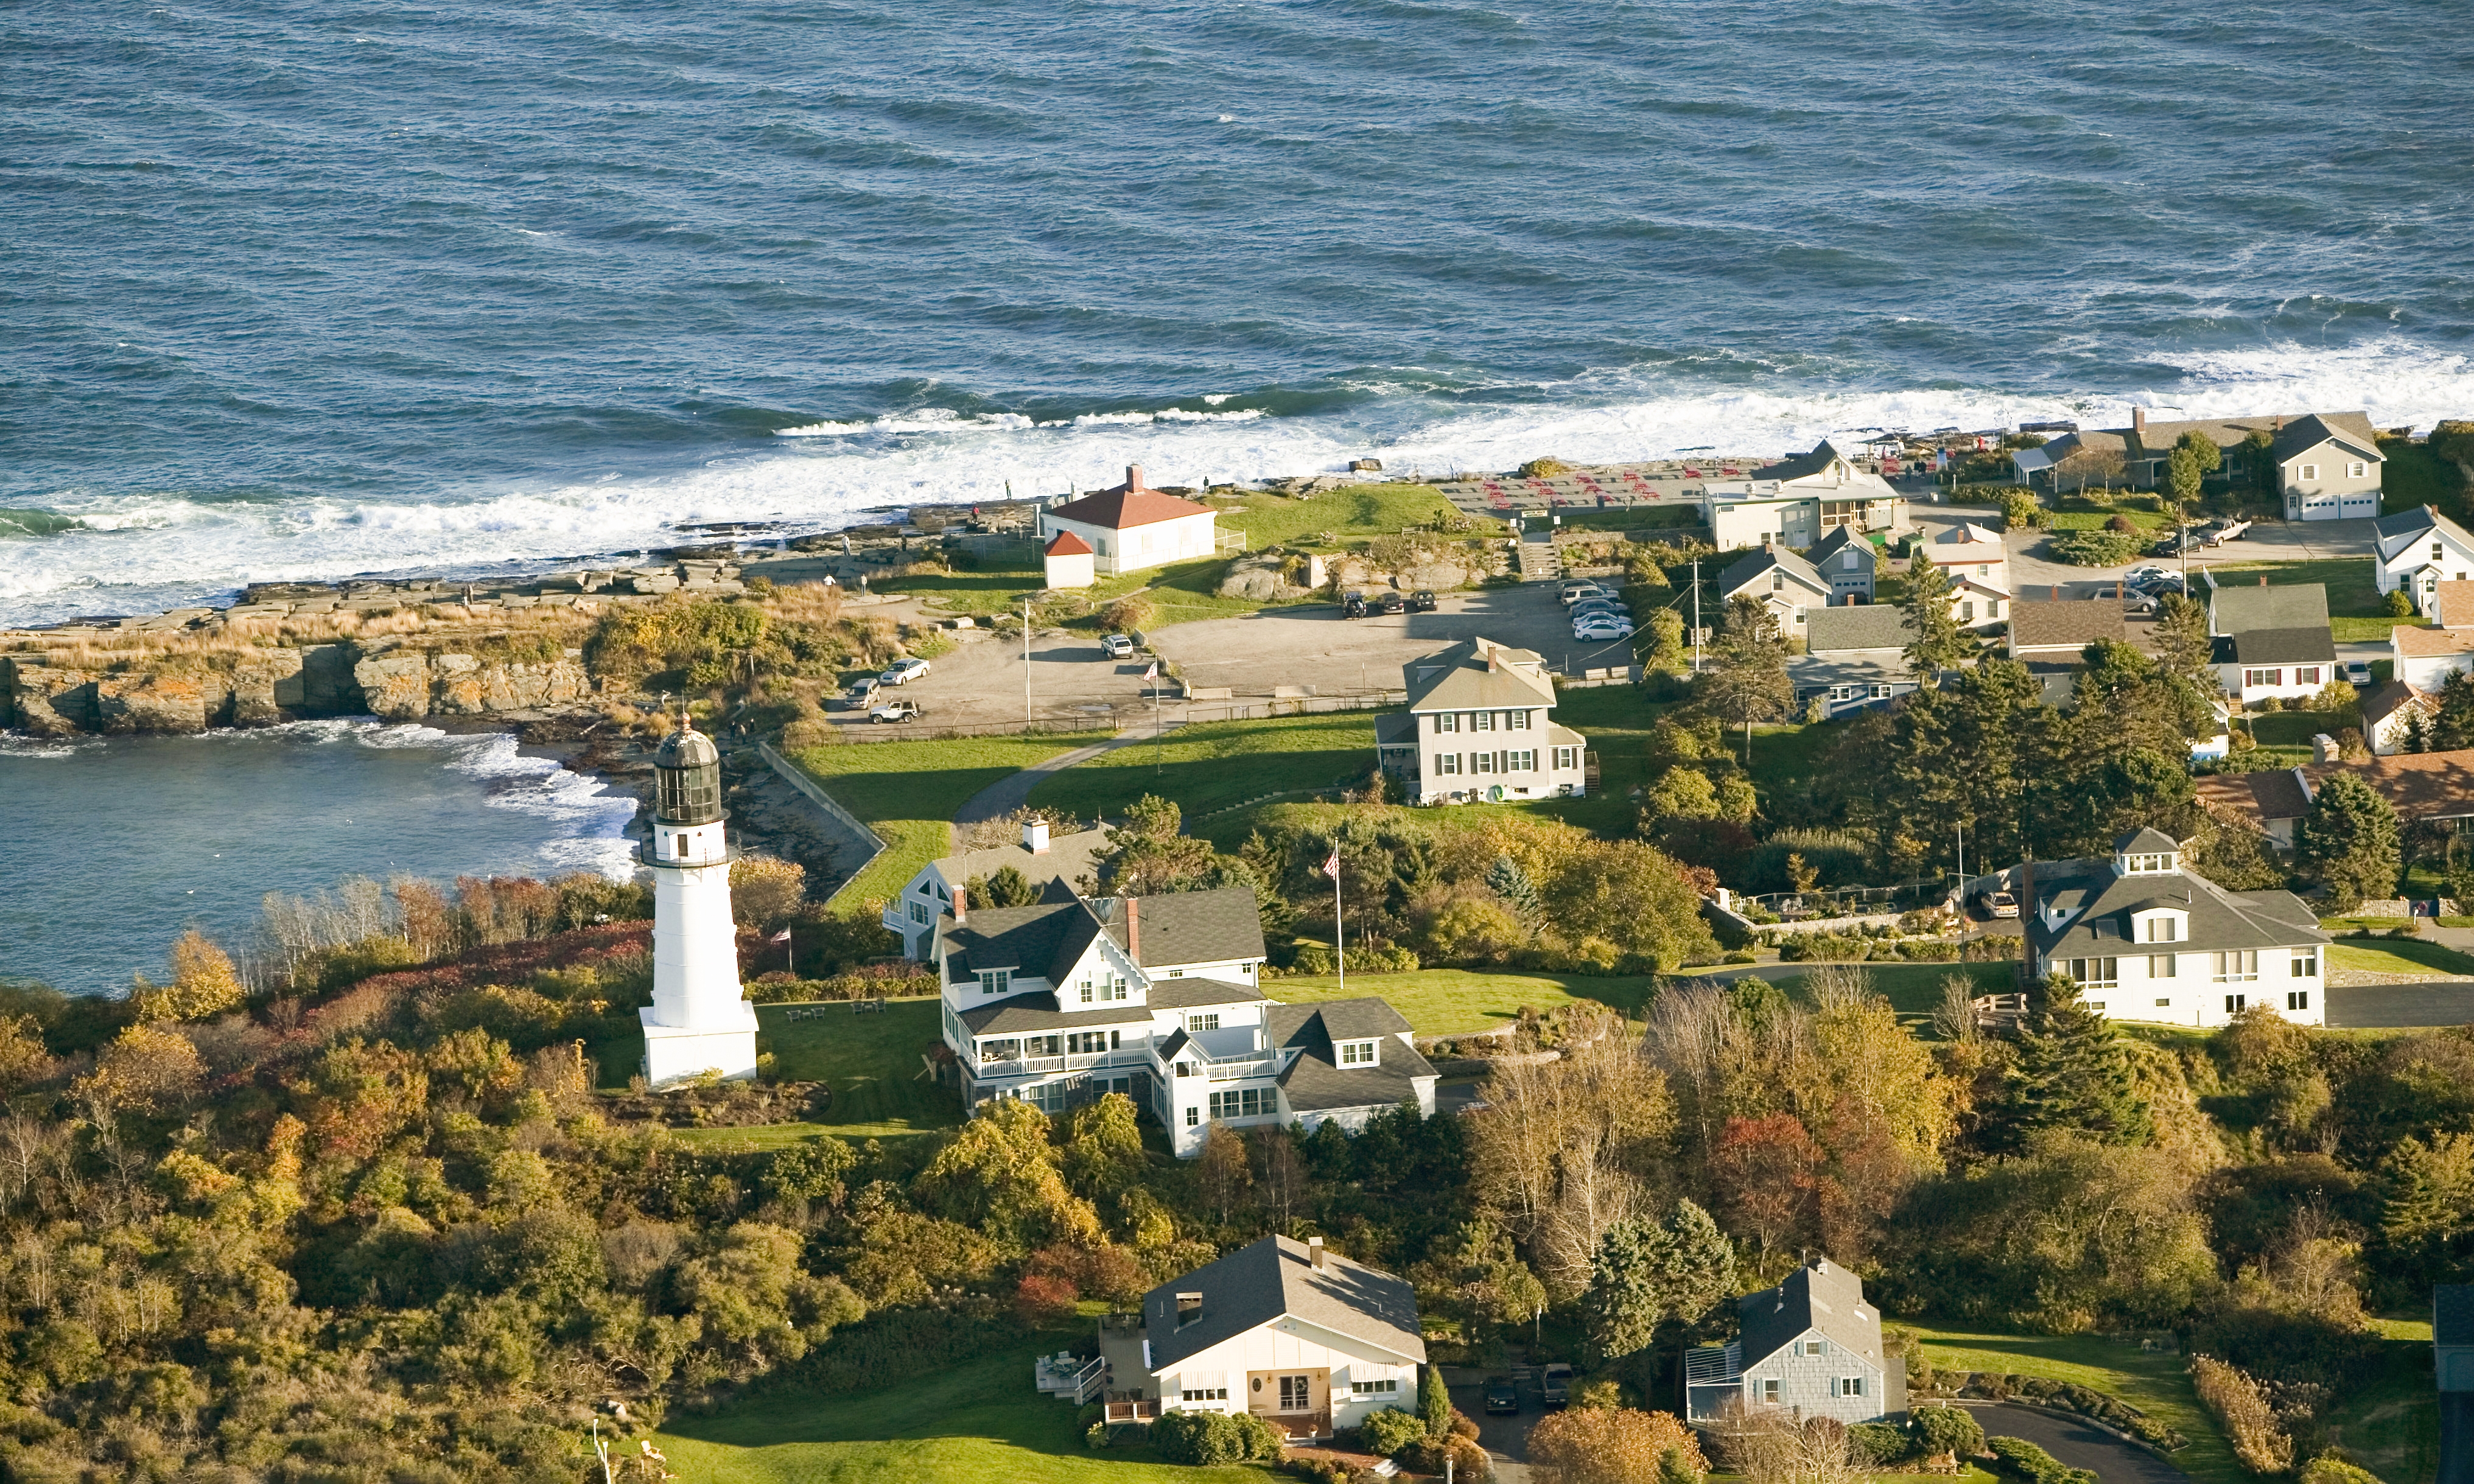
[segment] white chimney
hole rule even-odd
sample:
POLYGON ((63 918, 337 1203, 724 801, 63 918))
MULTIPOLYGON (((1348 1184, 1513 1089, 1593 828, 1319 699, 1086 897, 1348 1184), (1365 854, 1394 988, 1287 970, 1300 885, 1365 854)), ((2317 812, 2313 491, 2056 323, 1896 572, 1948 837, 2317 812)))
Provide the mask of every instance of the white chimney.
POLYGON ((1326 1254, 1323 1239, 1319 1236, 1308 1238, 1307 1246, 1311 1263, 1318 1270, 1324 1270, 1326 1254))
POLYGON ((1023 824, 1022 840, 1024 848, 1034 856, 1045 854, 1050 847, 1050 827, 1044 819, 1032 819, 1023 824))

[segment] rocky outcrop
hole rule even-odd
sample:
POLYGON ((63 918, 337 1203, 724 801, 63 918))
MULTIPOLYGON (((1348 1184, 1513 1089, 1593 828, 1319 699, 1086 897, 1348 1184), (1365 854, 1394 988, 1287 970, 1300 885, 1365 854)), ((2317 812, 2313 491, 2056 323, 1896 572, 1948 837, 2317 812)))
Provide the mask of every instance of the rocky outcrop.
POLYGON ((1233 564, 1218 589, 1219 596, 1253 601, 1296 600, 1309 596, 1312 588, 1297 584, 1294 578, 1301 573, 1292 570, 1293 559, 1276 554, 1260 554, 1240 559, 1233 564))
POLYGON ((363 655, 352 671, 369 712, 387 718, 411 719, 432 715, 468 716, 544 709, 585 702, 594 692, 578 649, 568 649, 556 660, 532 661, 502 659, 461 653, 430 653, 404 645, 363 655))
POLYGON ((0 724, 44 738, 87 734, 186 734, 218 727, 267 726, 306 717, 373 714, 392 719, 554 710, 589 701, 594 691, 576 649, 550 660, 517 660, 467 654, 433 654, 406 645, 369 653, 349 643, 251 651, 208 668, 188 657, 95 670, 50 665, 33 657, 0 655, 0 724))
POLYGON ((1393 587, 1404 591, 1425 590, 1443 591, 1470 585, 1492 573, 1495 567, 1481 550, 1419 551, 1407 560, 1386 568, 1365 553, 1345 553, 1328 559, 1332 584, 1339 588, 1393 587))

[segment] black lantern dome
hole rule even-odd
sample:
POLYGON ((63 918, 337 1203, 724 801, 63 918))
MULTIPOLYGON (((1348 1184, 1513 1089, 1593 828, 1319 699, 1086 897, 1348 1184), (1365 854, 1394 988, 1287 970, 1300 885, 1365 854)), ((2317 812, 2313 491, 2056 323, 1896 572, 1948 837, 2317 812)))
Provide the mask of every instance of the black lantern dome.
POLYGON ((667 823, 689 825, 709 823, 722 819, 720 760, 715 743, 682 717, 680 728, 666 739, 656 754, 656 816, 667 823))

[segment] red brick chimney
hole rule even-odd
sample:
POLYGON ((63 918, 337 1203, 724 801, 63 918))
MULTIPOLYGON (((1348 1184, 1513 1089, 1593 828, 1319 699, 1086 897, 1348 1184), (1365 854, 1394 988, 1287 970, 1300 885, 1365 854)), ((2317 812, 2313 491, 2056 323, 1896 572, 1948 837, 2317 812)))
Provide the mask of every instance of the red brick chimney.
POLYGON ((1128 468, 1127 487, 1129 492, 1144 488, 1144 472, 1142 466, 1130 464, 1128 468))
POLYGON ((966 921, 966 888, 957 888, 954 894, 953 909, 953 916, 958 925, 966 921))
POLYGON ((2132 430, 2136 433, 2143 433, 2146 427, 2147 418, 2145 408, 2135 405, 2132 409, 2132 430))
POLYGON ((1142 963, 1139 934, 1139 899, 1128 898, 1125 902, 1127 939, 1126 947, 1128 957, 1137 967, 1142 963))

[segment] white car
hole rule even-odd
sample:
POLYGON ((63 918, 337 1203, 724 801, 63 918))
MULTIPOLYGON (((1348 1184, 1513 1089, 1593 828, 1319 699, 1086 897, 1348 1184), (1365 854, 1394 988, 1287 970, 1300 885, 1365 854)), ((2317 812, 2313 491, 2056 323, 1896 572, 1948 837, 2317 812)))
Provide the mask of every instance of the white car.
POLYGON ((1562 592, 1562 601, 1568 606, 1586 597, 1613 596, 1612 592, 1596 583, 1586 581, 1576 581, 1565 584, 1562 592))
POLYGON ((1121 634, 1106 634, 1101 641, 1104 658, 1114 660, 1130 658, 1134 652, 1133 641, 1128 636, 1121 634))
POLYGON ((915 679, 926 678, 932 668, 926 660, 915 658, 905 658, 888 667, 879 678, 885 685, 902 686, 915 679))
POLYGON ((1633 625, 1620 620, 1610 618, 1592 618, 1574 625, 1573 636, 1578 641, 1618 640, 1629 637, 1634 631, 1633 625))

